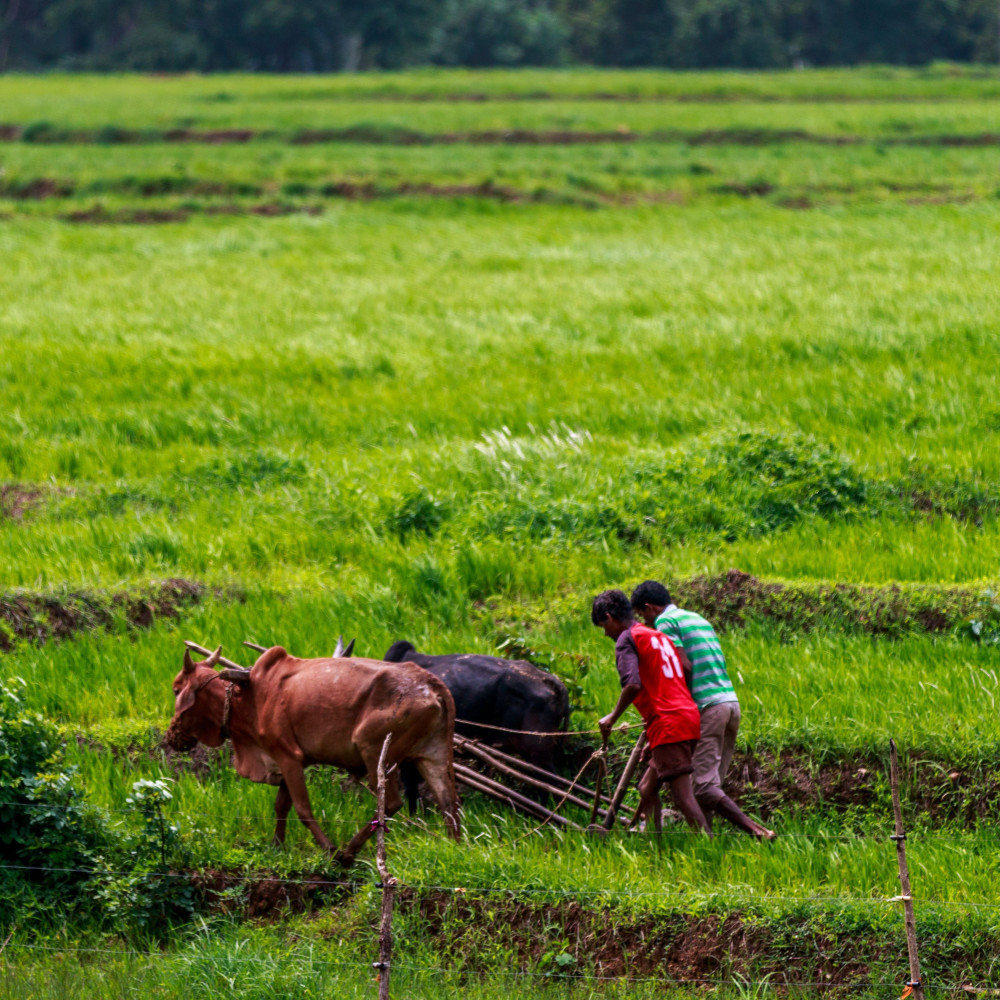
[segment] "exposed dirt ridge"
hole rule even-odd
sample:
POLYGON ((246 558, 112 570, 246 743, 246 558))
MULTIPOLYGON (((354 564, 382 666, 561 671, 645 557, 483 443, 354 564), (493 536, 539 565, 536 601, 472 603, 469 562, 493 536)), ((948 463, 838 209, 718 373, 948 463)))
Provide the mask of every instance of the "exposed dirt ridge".
MULTIPOLYGON (((490 178, 477 183, 443 184, 409 181, 392 184, 346 179, 293 185, 294 190, 279 192, 277 184, 215 181, 195 178, 151 178, 137 181, 131 177, 105 183, 98 192, 90 185, 78 186, 74 180, 46 177, 0 181, 0 198, 20 202, 34 202, 114 194, 143 199, 185 195, 210 198, 260 196, 269 193, 300 197, 365 201, 409 196, 440 198, 473 197, 509 203, 535 203, 622 206, 646 203, 686 204, 706 195, 733 195, 745 198, 770 198, 780 207, 804 209, 839 203, 843 198, 866 195, 879 198, 909 195, 901 199, 908 204, 964 203, 989 196, 943 184, 920 183, 908 185, 885 181, 851 185, 795 185, 781 188, 765 180, 749 182, 731 181, 713 185, 703 192, 684 192, 670 189, 643 192, 553 191, 536 187, 531 190, 498 184, 490 178)), ((299 213, 321 214, 323 205, 273 200, 261 203, 233 202, 218 204, 183 203, 154 208, 126 206, 110 210, 99 204, 57 215, 66 222, 151 223, 183 220, 198 214, 275 216, 299 213)))
POLYGON ((5 519, 17 521, 21 521, 29 511, 43 503, 49 490, 32 484, 14 483, 9 482, 0 484, 0 520, 5 519))
POLYGON ((80 224, 151 224, 188 221, 192 214, 227 216, 244 216, 249 215, 270 218, 299 214, 316 216, 322 214, 323 208, 318 205, 295 205, 277 202, 245 205, 233 204, 169 208, 136 208, 126 207, 110 210, 98 204, 88 209, 74 211, 58 216, 63 221, 80 224))
MULTIPOLYGON (((780 634, 797 635, 823 629, 892 638, 910 635, 949 633, 976 641, 1000 641, 1000 586, 988 588, 918 584, 891 584, 880 586, 821 582, 785 583, 764 581, 737 568, 719 574, 669 581, 670 595, 679 605, 702 614, 720 631, 744 628, 755 622, 777 627, 780 634)), ((537 631, 553 628, 567 615, 577 615, 590 598, 588 594, 578 593, 543 602, 496 599, 477 609, 492 628, 499 647, 508 655, 526 658, 559 672, 559 664, 580 661, 579 654, 557 648, 536 637, 537 631)))
POLYGON ((303 129, 293 133, 283 133, 275 130, 239 129, 206 130, 190 129, 156 130, 130 130, 113 127, 94 129, 73 129, 42 123, 37 125, 0 124, 0 141, 18 141, 42 144, 97 144, 101 145, 167 143, 241 144, 263 139, 305 144, 336 142, 397 145, 478 144, 570 145, 644 142, 755 146, 793 142, 827 145, 847 145, 989 147, 1000 145, 1000 133, 989 132, 906 136, 891 135, 825 134, 796 129, 744 128, 705 130, 659 130, 646 132, 634 131, 625 126, 609 130, 575 130, 511 129, 431 133, 398 127, 356 126, 339 129, 303 129))
POLYGON ((715 576, 699 576, 673 583, 672 594, 680 605, 696 610, 722 629, 741 628, 753 620, 767 620, 805 633, 824 626, 883 636, 898 636, 911 633, 938 633, 968 628, 972 619, 994 621, 1000 616, 1000 605, 992 594, 968 587, 950 587, 916 584, 872 586, 841 583, 815 583, 787 584, 763 581, 737 568, 715 576))
POLYGON ((8 652, 20 641, 41 643, 68 638, 79 632, 110 629, 122 621, 135 628, 148 628, 158 619, 178 619, 185 610, 202 602, 213 592, 199 582, 182 579, 168 579, 138 591, 124 591, 115 593, 85 592, 62 594, 42 594, 23 592, 0 595, 0 651, 8 652))
MULTIPOLYGON (((511 897, 507 890, 487 892, 401 887, 397 892, 396 952, 406 954, 408 925, 416 921, 422 938, 435 941, 435 962, 455 973, 486 975, 492 967, 479 948, 478 933, 489 934, 494 943, 502 944, 508 971, 539 975, 538 983, 564 976, 655 978, 708 988, 719 980, 731 983, 738 976, 780 989, 802 987, 811 995, 823 987, 861 988, 891 983, 905 964, 905 948, 895 921, 882 919, 875 908, 844 914, 835 904, 809 903, 779 914, 760 907, 715 905, 712 912, 689 913, 682 906, 654 913, 632 912, 575 898, 556 902, 511 897)), ((336 885, 337 877, 310 874, 287 880, 262 873, 248 876, 214 868, 190 877, 209 909, 270 921, 351 900, 357 885, 336 885)), ((922 941, 921 958, 925 981, 950 984, 986 980, 1000 955, 995 936, 969 930, 956 945, 953 933, 934 933, 922 941)))

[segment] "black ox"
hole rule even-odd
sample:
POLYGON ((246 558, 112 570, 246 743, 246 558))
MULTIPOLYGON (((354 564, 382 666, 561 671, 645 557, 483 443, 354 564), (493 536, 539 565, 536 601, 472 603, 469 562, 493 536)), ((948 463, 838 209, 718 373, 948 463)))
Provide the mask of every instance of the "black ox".
MULTIPOLYGON (((518 756, 550 771, 555 771, 556 739, 529 735, 533 732, 544 733, 565 731, 569 716, 568 692, 560 679, 529 662, 476 654, 429 655, 418 652, 409 641, 399 640, 391 646, 383 658, 388 662, 413 662, 443 680, 453 696, 456 713, 455 732, 518 756)), ((400 770, 412 810, 416 800, 416 776, 400 770)))

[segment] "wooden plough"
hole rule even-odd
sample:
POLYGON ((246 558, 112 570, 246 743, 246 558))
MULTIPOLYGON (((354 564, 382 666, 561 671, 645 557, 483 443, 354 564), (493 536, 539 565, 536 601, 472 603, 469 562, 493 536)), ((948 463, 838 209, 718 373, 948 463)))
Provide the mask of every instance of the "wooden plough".
MULTIPOLYGON (((634 821, 621 808, 639 764, 646 737, 640 733, 613 793, 602 794, 600 778, 596 788, 587 788, 576 779, 571 780, 508 754, 479 740, 454 734, 455 754, 474 760, 481 769, 456 761, 454 767, 456 779, 468 788, 491 797, 530 817, 567 830, 605 832, 620 826, 629 827, 634 821), (558 813, 565 803, 590 811, 591 823, 586 827, 558 813), (527 786, 554 798, 557 805, 551 807, 510 787, 503 779, 527 786)), ((345 647, 341 638, 334 656, 349 656, 354 644, 353 640, 345 647)), ((211 650, 187 640, 184 644, 193 651, 208 656, 211 650)), ((258 652, 265 652, 267 647, 245 640, 244 645, 258 652)), ((226 667, 244 669, 232 661, 220 657, 219 662, 226 667)), ((606 769, 604 753, 599 751, 591 756, 606 769)), ((554 733, 553 739, 565 734, 554 733)))

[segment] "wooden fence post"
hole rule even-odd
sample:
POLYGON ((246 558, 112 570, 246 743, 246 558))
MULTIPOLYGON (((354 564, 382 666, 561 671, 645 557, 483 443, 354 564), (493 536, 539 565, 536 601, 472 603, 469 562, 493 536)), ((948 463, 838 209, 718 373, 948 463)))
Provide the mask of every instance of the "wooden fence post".
POLYGON ((906 855, 905 840, 906 836, 903 827, 900 799, 897 748, 894 740, 890 740, 890 780, 895 823, 895 833, 890 837, 896 844, 901 892, 899 899, 903 904, 904 918, 910 969, 910 980, 907 985, 915 1000, 924 1000, 924 991, 920 976, 915 921, 906 855))
POLYGON ((378 971, 378 1000, 388 1000, 389 995, 391 955, 392 951, 392 918, 396 880, 389 872, 386 861, 385 837, 386 819, 385 812, 386 790, 386 758, 392 735, 390 732, 385 738, 377 767, 377 786, 376 851, 377 868, 382 891, 381 917, 379 939, 379 960, 373 965, 378 971))

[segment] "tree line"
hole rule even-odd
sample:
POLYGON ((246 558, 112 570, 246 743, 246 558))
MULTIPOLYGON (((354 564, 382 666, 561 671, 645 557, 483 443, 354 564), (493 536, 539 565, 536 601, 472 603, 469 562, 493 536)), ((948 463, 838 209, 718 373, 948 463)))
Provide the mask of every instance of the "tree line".
POLYGON ((196 70, 332 71, 434 64, 471 67, 579 64, 684 68, 778 68, 796 65, 921 64, 936 59, 990 63, 998 60, 998 0, 0 0, 0 71, 41 69, 173 71, 196 70))

